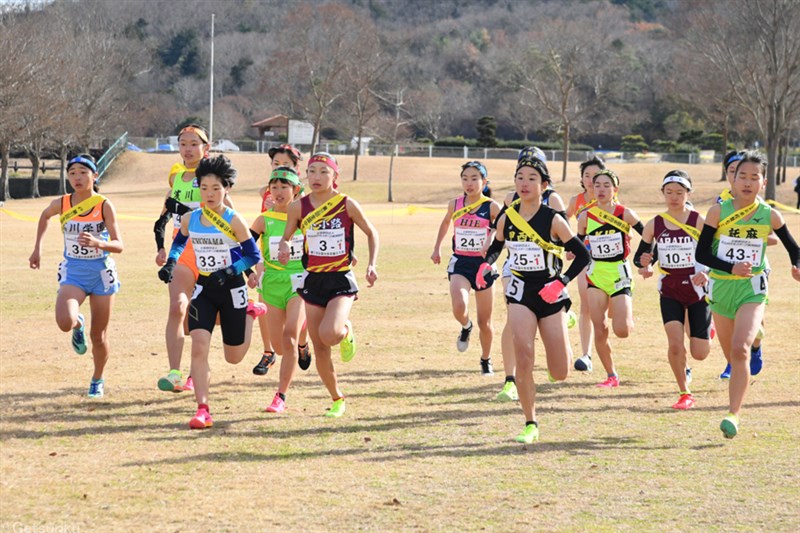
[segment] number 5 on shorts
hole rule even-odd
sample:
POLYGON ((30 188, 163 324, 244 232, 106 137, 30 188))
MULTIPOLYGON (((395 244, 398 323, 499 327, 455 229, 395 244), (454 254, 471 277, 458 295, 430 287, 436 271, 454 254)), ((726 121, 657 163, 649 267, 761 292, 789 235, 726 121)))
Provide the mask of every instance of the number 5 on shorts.
POLYGON ((506 288, 505 294, 509 297, 514 299, 518 301, 521 301, 524 289, 524 282, 518 278, 512 276, 506 288))

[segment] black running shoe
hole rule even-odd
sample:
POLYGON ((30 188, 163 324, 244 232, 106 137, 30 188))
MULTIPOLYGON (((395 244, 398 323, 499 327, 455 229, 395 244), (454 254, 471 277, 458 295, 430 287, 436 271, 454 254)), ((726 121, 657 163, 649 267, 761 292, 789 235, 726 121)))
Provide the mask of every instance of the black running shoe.
POLYGON ((309 348, 308 343, 302 347, 298 346, 298 364, 301 370, 305 371, 309 369, 312 359, 312 355, 309 348))
POLYGON ((457 348, 459 352, 464 352, 468 349, 470 336, 473 328, 472 322, 470 320, 469 326, 465 328, 462 327, 461 331, 457 340, 457 348))
POLYGON ((253 368, 253 374, 262 376, 266 375, 270 367, 274 365, 276 358, 275 353, 271 351, 265 351, 262 355, 260 362, 253 368))
POLYGON ((490 357, 489 359, 480 359, 481 371, 482 376, 490 376, 494 375, 492 362, 490 357))

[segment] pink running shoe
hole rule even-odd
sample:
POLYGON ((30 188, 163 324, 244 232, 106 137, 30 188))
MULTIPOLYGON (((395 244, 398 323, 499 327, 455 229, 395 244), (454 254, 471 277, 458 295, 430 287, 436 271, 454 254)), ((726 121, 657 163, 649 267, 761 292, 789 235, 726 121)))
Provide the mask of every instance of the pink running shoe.
POLYGON ((265 304, 260 302, 256 302, 252 300, 248 300, 247 310, 246 313, 255 319, 260 316, 266 314, 267 308, 265 304))
POLYGON ((619 387, 620 383, 619 377, 616 375, 614 375, 609 377, 603 382, 596 385, 597 387, 604 388, 614 388, 619 387))
POLYGON ((677 403, 671 406, 674 409, 683 410, 687 410, 693 408, 696 404, 692 394, 681 394, 677 403))
POLYGON ((271 404, 267 407, 265 411, 271 413, 281 413, 286 411, 287 409, 285 401, 282 399, 278 393, 276 393, 271 404))
POLYGON ((189 376, 183 386, 182 390, 191 392, 194 391, 194 387, 193 380, 191 376, 189 376))
POLYGON ((712 318, 710 329, 710 340, 712 340, 715 338, 716 334, 716 328, 712 318))
POLYGON ((199 408, 196 413, 194 417, 190 421, 188 426, 192 429, 204 429, 209 428, 213 426, 213 421, 209 412, 205 409, 199 408))

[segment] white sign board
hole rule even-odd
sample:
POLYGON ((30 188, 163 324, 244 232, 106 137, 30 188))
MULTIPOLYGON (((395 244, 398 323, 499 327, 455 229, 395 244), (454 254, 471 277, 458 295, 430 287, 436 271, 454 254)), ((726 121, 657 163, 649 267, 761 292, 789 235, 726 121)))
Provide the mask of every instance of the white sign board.
POLYGON ((314 129, 312 123, 296 120, 288 120, 288 143, 292 145, 311 145, 313 142, 313 137, 314 129))

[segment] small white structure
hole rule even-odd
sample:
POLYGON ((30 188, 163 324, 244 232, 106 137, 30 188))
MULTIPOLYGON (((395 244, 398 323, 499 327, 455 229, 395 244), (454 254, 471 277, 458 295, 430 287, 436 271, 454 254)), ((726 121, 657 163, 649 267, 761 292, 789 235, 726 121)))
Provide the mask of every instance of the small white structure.
POLYGON ((314 127, 311 123, 297 120, 288 120, 288 143, 294 146, 301 145, 311 145, 313 142, 314 127))
MULTIPOLYGON (((358 155, 361 156, 368 154, 369 143, 374 139, 371 137, 361 137, 361 144, 360 151, 358 155)), ((358 137, 353 137, 351 140, 351 148, 354 150, 358 148, 358 137)))

